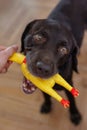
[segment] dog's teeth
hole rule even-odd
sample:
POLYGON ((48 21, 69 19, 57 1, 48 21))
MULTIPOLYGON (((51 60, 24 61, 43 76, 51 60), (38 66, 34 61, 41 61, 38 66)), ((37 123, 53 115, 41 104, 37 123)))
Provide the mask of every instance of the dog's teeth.
POLYGON ((26 84, 24 82, 23 85, 24 89, 26 86, 26 84))
POLYGON ((27 81, 28 85, 30 83, 28 79, 27 81))
POLYGON ((23 89, 23 90, 26 94, 30 94, 36 90, 36 89, 32 83, 32 82, 28 80, 25 78, 25 80, 24 80, 22 85, 23 89))
POLYGON ((31 90, 30 89, 27 90, 30 94, 31 90))
POLYGON ((35 88, 33 87, 30 89, 33 91, 35 91, 35 88))
POLYGON ((29 91, 28 90, 25 86, 24 89, 25 91, 29 91))

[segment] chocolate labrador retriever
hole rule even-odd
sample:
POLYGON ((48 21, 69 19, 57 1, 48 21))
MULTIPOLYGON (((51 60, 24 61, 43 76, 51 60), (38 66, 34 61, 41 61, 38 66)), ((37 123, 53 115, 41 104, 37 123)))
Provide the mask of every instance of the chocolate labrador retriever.
MULTIPOLYGON (((45 19, 41 19, 35 20, 28 24, 25 29, 22 36, 21 40, 22 44, 22 50, 20 50, 26 54, 27 61, 27 65, 29 70, 33 75, 43 78, 48 78, 57 73, 59 73, 65 78, 67 82, 73 86, 73 84, 72 80, 73 72, 74 71, 78 73, 77 64, 78 63, 77 58, 77 53, 81 46, 84 33, 85 26, 84 26, 87 20, 87 15, 86 17, 87 11, 87 0, 80 1, 78 0, 61 0, 59 4, 55 7, 51 14, 45 19)), ((64 90, 70 102, 70 109, 69 107, 70 117, 71 121, 76 125, 80 124, 81 119, 81 115, 77 108, 74 97, 66 90, 60 86, 56 84, 53 89, 60 90, 64 90)), ((42 113, 49 113, 51 110, 51 105, 52 105, 50 96, 45 93, 43 93, 45 101, 42 105, 41 110, 42 113)), ((26 93, 30 93, 34 91, 35 91, 35 87, 29 80, 28 82, 26 78, 24 78, 23 85, 23 89, 26 93)))

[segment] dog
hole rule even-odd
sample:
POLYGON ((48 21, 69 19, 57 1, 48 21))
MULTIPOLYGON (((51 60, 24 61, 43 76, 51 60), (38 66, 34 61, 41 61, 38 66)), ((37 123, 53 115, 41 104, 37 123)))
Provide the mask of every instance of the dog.
MULTIPOLYGON (((81 47, 85 28, 84 24, 85 25, 87 21, 87 9, 86 4, 87 6, 87 0, 80 1, 78 0, 61 0, 49 15, 46 19, 37 19, 31 22, 26 26, 21 39, 21 51, 22 53, 23 51, 26 56, 28 69, 34 75, 45 79, 50 77, 57 73, 59 73, 67 82, 73 86, 72 76, 74 71, 78 74, 78 69, 77 64, 78 66, 78 61, 77 56, 81 47)), ((75 100, 71 93, 70 93, 66 90, 60 86, 56 84, 53 89, 60 90, 64 90, 70 102, 70 106, 69 110, 70 116, 71 121, 76 125, 78 125, 81 121, 82 117, 76 105, 75 100)), ((49 113, 51 110, 52 101, 51 103, 51 97, 45 93, 43 93, 44 98, 44 102, 41 107, 41 112, 44 113, 49 113)), ((23 88, 25 92, 30 93, 34 91, 35 89, 34 85, 28 81, 27 82, 26 77, 23 82, 24 83, 23 88), (31 86, 30 88, 28 87, 31 86)))

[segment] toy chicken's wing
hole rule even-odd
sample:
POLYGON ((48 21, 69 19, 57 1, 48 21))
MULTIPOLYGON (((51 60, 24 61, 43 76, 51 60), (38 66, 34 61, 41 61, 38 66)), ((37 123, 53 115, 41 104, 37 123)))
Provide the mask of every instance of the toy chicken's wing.
POLYGON ((53 78, 57 84, 61 85, 62 86, 66 89, 71 92, 73 96, 77 97, 79 94, 78 90, 73 87, 67 82, 66 82, 62 76, 58 74, 57 74, 53 76, 53 78))

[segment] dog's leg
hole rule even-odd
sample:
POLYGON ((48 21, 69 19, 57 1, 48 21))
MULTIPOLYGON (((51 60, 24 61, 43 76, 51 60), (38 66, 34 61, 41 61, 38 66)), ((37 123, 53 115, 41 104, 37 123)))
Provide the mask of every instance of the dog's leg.
POLYGON ((70 114, 70 118, 72 122, 76 125, 78 125, 80 123, 81 119, 81 115, 77 108, 75 101, 75 100, 72 94, 66 90, 65 91, 70 102, 70 109, 69 107, 70 114))
POLYGON ((52 106, 51 97, 49 95, 43 92, 43 95, 45 100, 41 107, 41 111, 40 109, 41 113, 49 113, 51 110, 51 104, 52 106))

